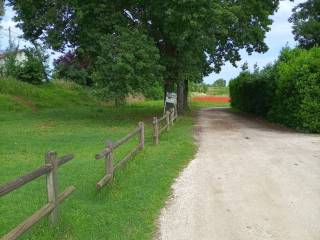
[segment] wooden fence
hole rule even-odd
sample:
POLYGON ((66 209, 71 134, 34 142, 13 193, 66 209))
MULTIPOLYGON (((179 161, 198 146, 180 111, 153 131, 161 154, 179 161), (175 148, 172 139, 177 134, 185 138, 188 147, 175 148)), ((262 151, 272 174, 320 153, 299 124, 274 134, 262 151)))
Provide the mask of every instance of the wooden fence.
POLYGON ((62 157, 58 157, 56 152, 48 152, 45 157, 45 165, 23 176, 18 178, 15 180, 0 186, 0 197, 1 197, 9 193, 38 178, 43 175, 47 174, 46 178, 46 182, 48 198, 48 203, 38 210, 31 216, 24 221, 0 239, 3 240, 11 240, 16 239, 20 236, 30 228, 36 223, 44 217, 49 214, 49 220, 52 225, 56 224, 58 220, 58 205, 62 202, 75 190, 75 186, 70 186, 65 189, 62 193, 58 195, 58 167, 66 163, 75 157, 72 155, 67 155, 62 157))
MULTIPOLYGON (((58 167, 66 163, 75 157, 72 155, 67 155, 62 157, 58 157, 56 152, 48 152, 45 157, 45 165, 32 171, 25 175, 15 180, 0 186, 0 197, 1 197, 46 174, 46 182, 48 199, 48 203, 38 210, 32 215, 0 239, 3 240, 15 240, 45 216, 49 215, 49 222, 54 226, 58 220, 58 205, 65 200, 69 195, 75 191, 75 186, 68 186, 61 194, 58 194, 58 174, 57 176, 58 167)), ((139 122, 139 126, 126 136, 116 142, 108 141, 104 150, 95 156, 97 160, 105 158, 105 175, 96 185, 98 189, 99 189, 106 185, 113 177, 115 170, 123 167, 128 160, 129 160, 144 148, 145 140, 145 130, 143 122, 139 122), (120 161, 115 166, 113 162, 113 151, 139 134, 139 144, 133 149, 120 161)), ((159 138, 162 133, 169 130, 177 118, 176 110, 172 109, 166 112, 161 118, 154 117, 153 122, 153 140, 155 144, 159 144, 159 138)))
POLYGON ((159 118, 155 117, 153 119, 153 140, 154 144, 158 144, 159 143, 159 139, 162 133, 166 132, 164 131, 169 131, 171 125, 172 127, 174 123, 174 120, 178 119, 177 118, 177 113, 173 107, 170 111, 166 111, 166 112, 163 116, 159 118), (163 123, 165 124, 162 124, 163 123))
POLYGON ((144 136, 144 123, 140 121, 138 127, 126 136, 114 143, 110 140, 106 142, 106 147, 103 151, 98 154, 94 157, 98 160, 104 158, 105 158, 105 176, 99 181, 98 181, 96 185, 98 189, 102 188, 103 186, 107 184, 110 179, 112 179, 115 170, 124 166, 127 161, 129 160, 141 150, 144 148, 145 137, 144 136), (113 161, 113 151, 117 148, 131 139, 136 135, 140 136, 139 140, 139 144, 132 150, 118 163, 114 166, 113 161))

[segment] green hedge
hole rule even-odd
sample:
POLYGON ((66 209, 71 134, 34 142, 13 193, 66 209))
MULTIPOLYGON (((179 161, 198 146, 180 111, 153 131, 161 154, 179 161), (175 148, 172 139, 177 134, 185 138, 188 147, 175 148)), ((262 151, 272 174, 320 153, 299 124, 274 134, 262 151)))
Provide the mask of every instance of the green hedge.
POLYGON ((320 48, 314 48, 310 50, 294 49, 284 49, 281 54, 277 62, 273 66, 268 66, 262 70, 253 73, 247 72, 243 72, 236 78, 230 82, 230 93, 233 107, 242 111, 259 115, 265 117, 270 120, 302 131, 320 133, 320 48))
POLYGON ((232 101, 231 103, 232 107, 236 108, 242 111, 251 113, 266 117, 268 112, 271 108, 271 104, 270 100, 274 97, 274 92, 275 87, 273 66, 269 66, 259 72, 251 73, 246 71, 241 73, 239 77, 231 81, 229 85, 232 101))

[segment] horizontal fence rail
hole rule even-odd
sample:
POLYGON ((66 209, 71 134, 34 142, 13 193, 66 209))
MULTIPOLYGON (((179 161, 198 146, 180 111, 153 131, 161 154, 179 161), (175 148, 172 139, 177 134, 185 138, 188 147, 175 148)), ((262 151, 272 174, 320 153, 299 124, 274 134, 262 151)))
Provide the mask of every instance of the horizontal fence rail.
MULTIPOLYGON (((17 179, 6 184, 0 186, 0 197, 1 197, 28 183, 49 172, 53 170, 53 165, 49 163, 37 169, 32 171, 21 177, 17 178, 17 179)), ((67 162, 74 158, 74 156, 72 155, 69 155, 56 159, 57 163, 58 166, 62 165, 67 162)))
POLYGON ((105 158, 105 176, 99 181, 98 181, 96 185, 98 189, 99 189, 106 185, 112 178, 115 170, 124 166, 126 162, 132 158, 134 156, 141 150, 144 148, 144 144, 145 140, 144 135, 144 124, 143 122, 139 122, 139 126, 137 128, 127 135, 114 143, 112 141, 108 141, 106 145, 106 148, 95 156, 96 160, 100 159, 105 158), (113 151, 123 144, 127 142, 131 139, 137 135, 139 135, 139 144, 132 150, 118 163, 114 166, 113 161, 113 151))
POLYGON ((0 186, 0 197, 1 197, 44 175, 46 174, 46 180, 48 199, 48 203, 44 206, 38 210, 32 215, 0 239, 3 240, 11 240, 16 239, 29 229, 36 223, 44 217, 49 214, 49 220, 52 225, 56 224, 58 220, 58 208, 59 204, 65 200, 71 193, 75 191, 75 187, 71 186, 67 187, 62 193, 58 195, 58 177, 57 173, 58 167, 66 163, 75 157, 72 155, 68 155, 58 158, 56 152, 48 152, 45 157, 45 165, 37 169, 30 172, 25 175, 14 180, 10 182, 0 186))
POLYGON ((177 118, 177 113, 173 107, 170 111, 166 111, 166 112, 163 116, 159 118, 155 117, 153 119, 153 142, 154 144, 158 144, 159 143, 159 139, 161 135, 162 134, 166 131, 168 131, 170 130, 170 126, 174 126, 174 122, 177 118), (164 122, 166 123, 161 127, 161 123, 164 122))
MULTIPOLYGON (((32 181, 46 174, 46 183, 48 202, 8 233, 1 238, 1 240, 15 240, 28 230, 35 224, 43 218, 48 215, 50 224, 55 225, 58 221, 59 214, 58 210, 59 204, 75 191, 75 186, 68 186, 64 191, 59 194, 58 185, 58 168, 73 159, 75 157, 71 154, 65 156, 59 157, 56 152, 48 152, 45 157, 45 164, 39 168, 35 169, 24 175, 10 182, 0 185, 0 197, 4 196, 32 181)), ((143 122, 139 122, 138 127, 122 138, 115 142, 109 141, 106 143, 106 147, 99 153, 94 156, 98 160, 104 158, 106 163, 104 165, 105 175, 97 182, 96 187, 99 189, 106 185, 113 177, 116 170, 125 166, 126 162, 132 158, 140 151, 144 149, 145 141, 145 127, 143 122), (113 153, 116 149, 138 135, 139 137, 139 143, 132 149, 116 164, 113 163, 113 153)), ((158 145, 160 136, 165 132, 170 130, 178 116, 176 111, 173 107, 160 118, 154 117, 153 120, 153 142, 158 145)))

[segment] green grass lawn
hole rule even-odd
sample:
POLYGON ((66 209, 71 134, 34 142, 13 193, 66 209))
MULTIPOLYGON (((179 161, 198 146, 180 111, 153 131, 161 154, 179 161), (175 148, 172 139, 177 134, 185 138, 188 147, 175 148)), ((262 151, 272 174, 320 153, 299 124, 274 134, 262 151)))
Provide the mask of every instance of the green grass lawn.
POLYGON ((229 87, 209 87, 208 90, 207 94, 213 96, 229 96, 229 87))
MULTIPOLYGON (((68 185, 74 185, 77 189, 67 200, 60 205, 60 222, 52 229, 45 217, 20 239, 151 239, 156 229, 156 220, 170 193, 170 186, 183 168, 192 158, 196 150, 192 134, 193 121, 191 113, 180 117, 173 128, 162 136, 158 147, 152 144, 151 120, 153 116, 160 116, 162 111, 161 102, 148 102, 124 106, 119 108, 112 107, 93 99, 87 92, 73 85, 59 83, 42 86, 33 86, 13 81, 0 80, 0 184, 14 179, 44 164, 44 153, 51 150, 57 151, 60 156, 71 153, 75 154, 75 159, 59 168, 59 188, 61 193, 68 185), (144 121, 146 125, 146 141, 145 150, 129 161, 125 168, 116 173, 113 181, 100 191, 96 190, 95 184, 104 174, 104 160, 98 161, 94 159, 95 154, 102 150, 107 139, 116 140, 122 137, 136 127, 139 121, 144 121)), ((46 203, 45 177, 41 177, 0 199, 0 237, 6 233, 46 203)), ((115 152, 115 161, 119 160, 138 140, 133 140, 115 152)), ((204 107, 196 104, 195 108, 204 107)))
POLYGON ((194 110, 198 110, 204 108, 221 107, 230 107, 230 103, 218 102, 192 102, 191 104, 191 108, 194 112, 194 110))

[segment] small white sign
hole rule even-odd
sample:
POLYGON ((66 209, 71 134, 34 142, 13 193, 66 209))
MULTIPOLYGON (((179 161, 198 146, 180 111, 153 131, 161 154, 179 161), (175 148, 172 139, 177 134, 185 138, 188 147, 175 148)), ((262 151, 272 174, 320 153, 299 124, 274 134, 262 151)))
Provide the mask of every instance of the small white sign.
POLYGON ((177 94, 175 93, 167 92, 166 95, 166 99, 164 107, 164 114, 167 110, 168 111, 173 108, 174 108, 176 112, 177 108, 176 109, 177 102, 177 94))
POLYGON ((166 101, 167 103, 171 103, 175 105, 177 104, 177 95, 178 94, 174 93, 167 92, 166 97, 166 101))

